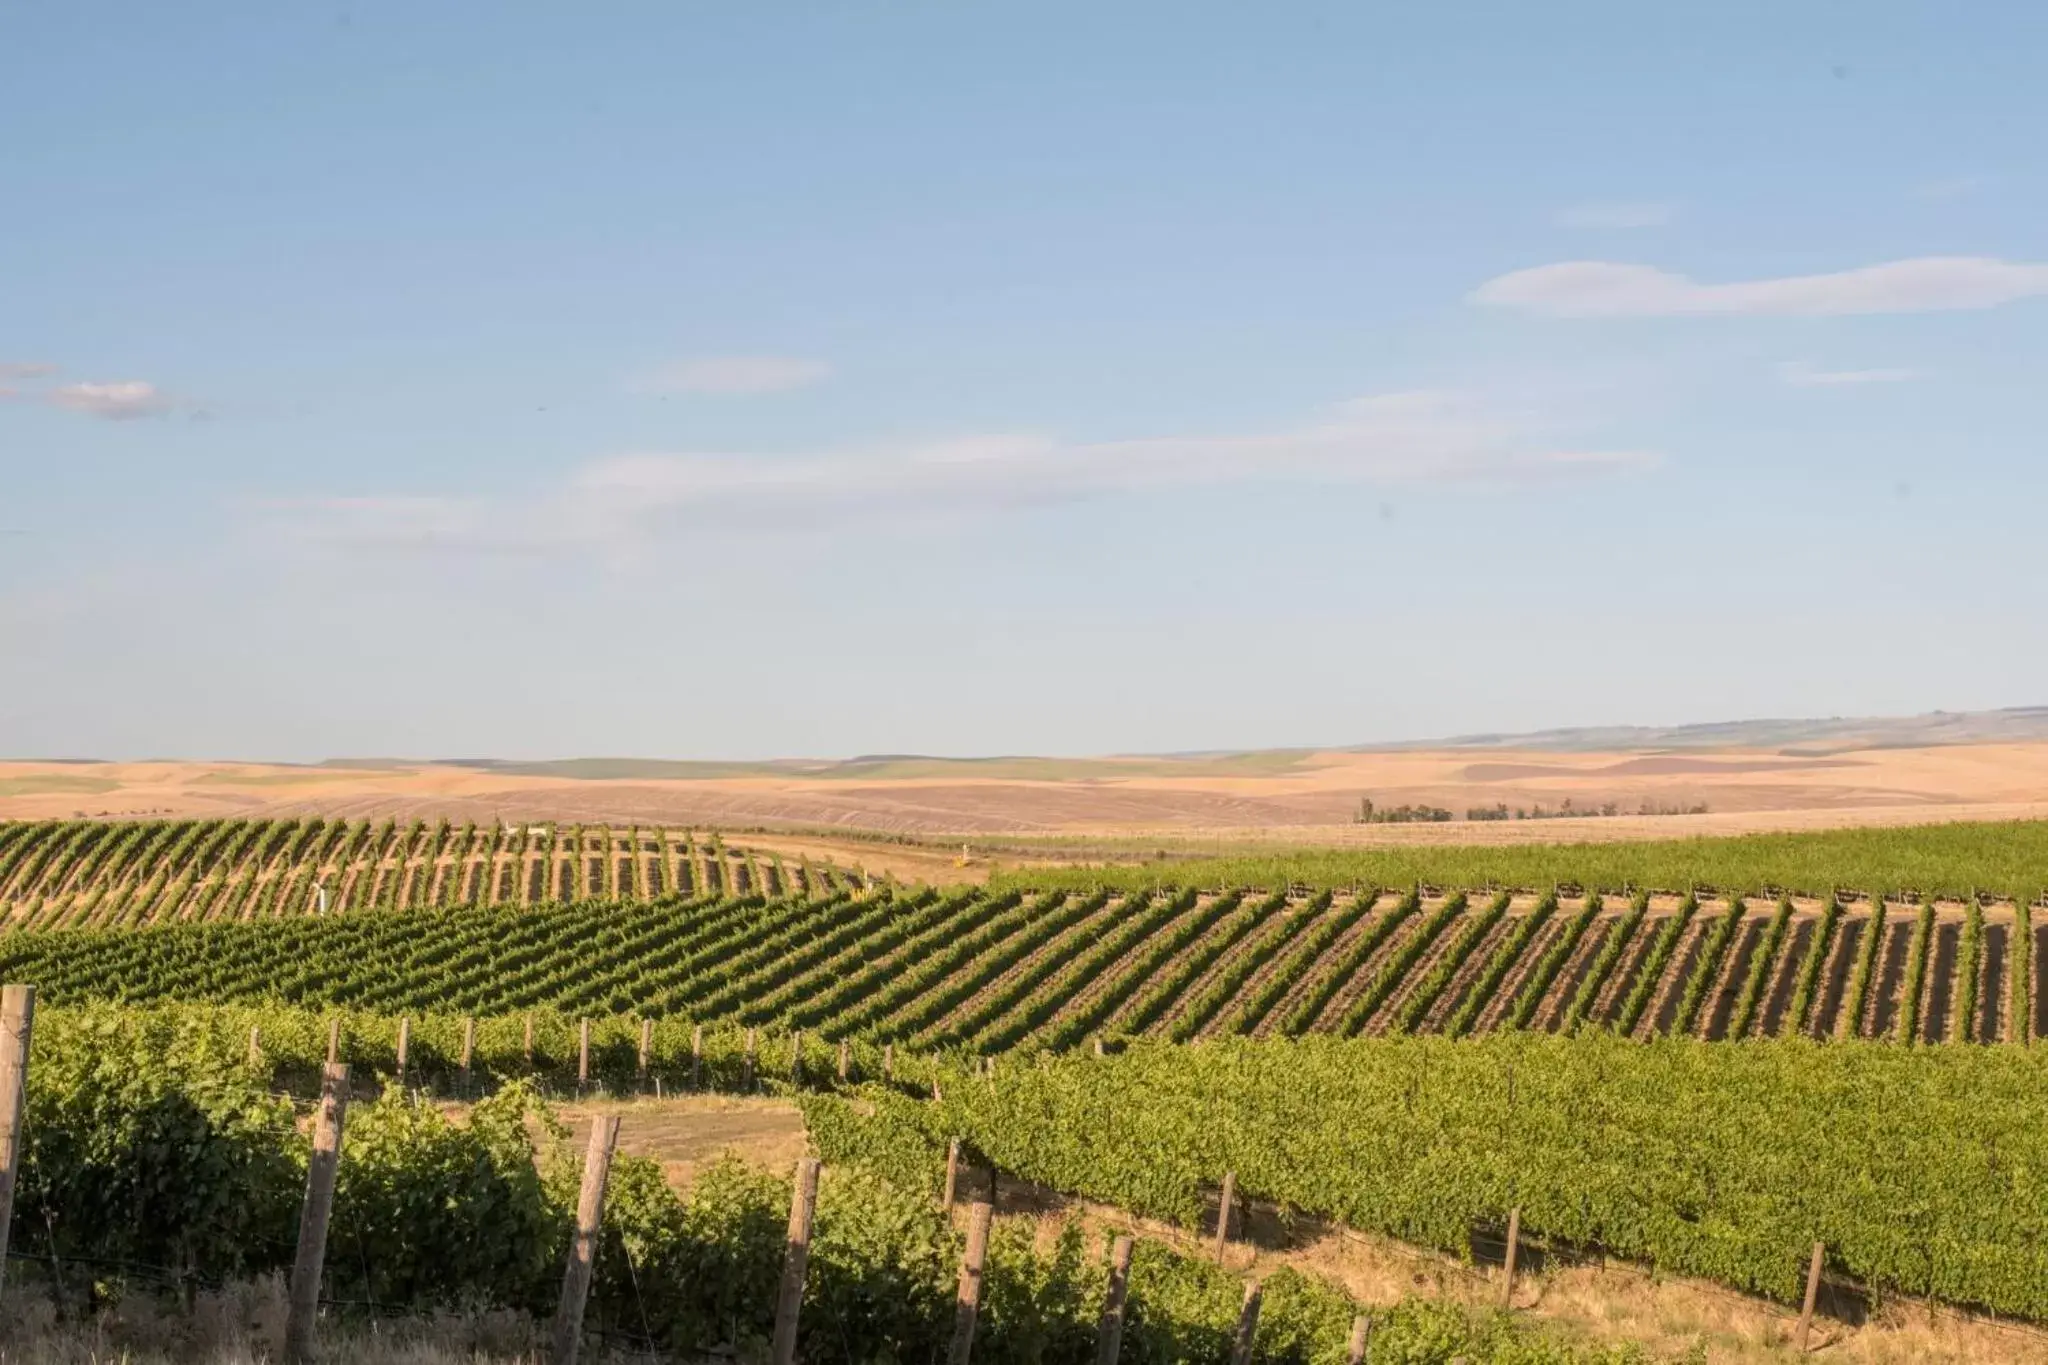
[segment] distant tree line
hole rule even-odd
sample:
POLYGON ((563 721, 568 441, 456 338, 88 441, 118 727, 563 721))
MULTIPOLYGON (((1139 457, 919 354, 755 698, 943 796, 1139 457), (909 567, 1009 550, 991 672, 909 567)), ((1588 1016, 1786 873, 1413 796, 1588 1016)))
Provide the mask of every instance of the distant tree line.
MULTIPOLYGON (((1570 797, 1566 797, 1557 808, 1550 808, 1539 803, 1531 807, 1509 807, 1504 801, 1491 806, 1467 807, 1462 818, 1468 821, 1497 821, 1600 817, 1611 817, 1629 813, 1645 816, 1704 814, 1710 809, 1707 804, 1676 805, 1643 801, 1634 812, 1624 812, 1618 802, 1608 801, 1597 805, 1576 806, 1570 797)), ((1451 809, 1425 804, 1404 804, 1388 807, 1377 806, 1369 797, 1361 797, 1352 822, 1359 824, 1391 824, 1447 822, 1458 818, 1451 809)))
POLYGON ((1382 824, 1447 822, 1457 818, 1450 809, 1423 804, 1405 804, 1394 807, 1380 808, 1368 797, 1361 797, 1353 822, 1360 824, 1382 824))

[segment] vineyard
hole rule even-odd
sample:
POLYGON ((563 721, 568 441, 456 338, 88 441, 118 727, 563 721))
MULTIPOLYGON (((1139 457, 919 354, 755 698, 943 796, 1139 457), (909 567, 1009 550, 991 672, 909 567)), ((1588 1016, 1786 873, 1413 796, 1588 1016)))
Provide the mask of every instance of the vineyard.
MULTIPOLYGON (((50 1009, 36 1019, 7 1294, 37 1289, 82 1316, 144 1286, 192 1293, 293 1267, 293 1227, 316 1147, 276 1085, 276 1057, 244 1046, 218 1011, 172 1007, 163 1011, 50 1009)), ((1140 1241, 1115 1272, 1080 1221, 984 1220, 983 1251, 936 1193, 937 1166, 896 1179, 850 1152, 828 1165, 813 1212, 801 1218, 806 1251, 788 1358, 819 1364, 943 1358, 966 1359, 959 1346, 955 1267, 974 1255, 980 1303, 971 1359, 983 1362, 1097 1360, 1099 1316, 1117 1274, 1122 1361, 1217 1365, 1246 1359, 1302 1365, 1342 1359, 1362 1308, 1333 1283, 1284 1267, 1262 1276, 1255 1357, 1236 1352, 1246 1333, 1241 1276, 1155 1237, 1140 1241)), ((565 1126, 522 1080, 471 1106, 461 1118, 396 1087, 350 1104, 327 1221, 321 1299, 332 1308, 417 1313, 512 1310, 537 1321, 554 1308, 565 1256, 584 1219, 577 1192, 588 1183, 565 1126)), ((652 1158, 611 1154, 580 1312, 584 1333, 637 1359, 763 1358, 786 1316, 793 1196, 791 1180, 725 1157, 677 1194, 652 1158)), ((1435 1364, 1457 1359, 1515 1365, 1640 1365, 1640 1352, 1567 1345, 1528 1325, 1439 1302, 1414 1299, 1371 1309, 1376 1358, 1435 1364)), ((267 1017, 287 1052, 300 1043, 275 1013, 267 1017)), ((904 1092, 867 1085, 869 1104, 904 1092)))
POLYGON ((833 886, 844 876, 728 847, 714 835, 701 843, 686 831, 598 826, 490 826, 308 819, 291 820, 48 821, 0 823, 0 923, 10 928, 111 927, 170 921, 248 919, 310 912, 324 904, 328 911, 535 904, 597 899, 639 901, 679 892, 780 893, 833 886))
POLYGON ((1810 1246, 1824 1242, 1830 1266, 1877 1294, 1898 1292, 2048 1321, 2048 1129, 2040 1120, 2048 1060, 2034 1048, 1906 1048, 1787 1040, 1730 1046, 1676 1038, 1640 1044, 1604 1034, 1575 1039, 1512 1034, 1459 1042, 1439 1038, 1313 1039, 1286 1045, 1241 1041, 1194 1049, 1145 1043, 1102 1059, 1087 1053, 1003 1068, 985 1082, 947 1078, 938 1102, 868 1089, 859 1105, 827 1096, 812 1102, 814 1139, 828 1160, 860 1160, 907 1176, 936 1169, 952 1137, 1007 1172, 1192 1227, 1210 1219, 1219 1183, 1294 1211, 1466 1256, 1515 1209, 1560 1258, 1618 1256, 1797 1303, 1810 1246))
MULTIPOLYGON (((893 1289, 827 1282, 824 1316, 900 1310, 905 1341, 936 1332, 955 1227, 923 1217, 951 1146, 1004 1177, 1194 1228, 1215 1215, 1218 1182, 1284 1212, 1470 1257, 1508 1216, 1560 1261, 1611 1255, 1793 1301, 1812 1245, 1862 1294, 1906 1294, 2048 1322, 2048 1163, 2037 1038, 2048 1032, 2048 915, 2033 895, 1944 894, 1942 877, 1883 885, 1782 883, 1758 871, 1685 887, 1619 877, 1610 861, 1533 886, 1281 875, 1239 885, 1138 873, 909 888, 664 830, 401 827, 311 821, 0 825, 0 978, 36 985, 59 1064, 30 1131, 102 1122, 93 1094, 154 1085, 128 1143, 161 1119, 230 1144, 196 1158, 260 1189, 246 1208, 202 1200, 194 1217, 221 1221, 218 1277, 277 1260, 280 1193, 301 1169, 290 1105, 318 1093, 325 1063, 347 1063, 369 1112, 370 1169, 346 1217, 383 1240, 431 1248, 465 1232, 376 1222, 428 1171, 491 1162, 519 1258, 446 1286, 431 1253, 409 1253, 403 1279, 359 1264, 371 1302, 423 1304, 458 1295, 532 1308, 564 1235, 568 1189, 528 1141, 542 1098, 773 1092, 799 1099, 812 1145, 842 1176, 844 1196, 905 1241, 889 1250, 847 1224, 845 1251, 893 1289)), ((601 1258, 595 1312, 629 1337, 666 1343, 735 1340, 742 1309, 680 1294, 647 1323, 643 1274, 773 1277, 764 1253, 733 1250, 737 1213, 721 1205, 692 1242, 693 1208, 629 1163, 617 1249, 601 1258)), ((23 1181, 55 1226, 93 1231, 110 1262, 187 1254, 123 1249, 133 1230, 84 1173, 56 1186, 40 1163, 83 1160, 61 1135, 30 1149, 23 1181)), ((1054 1286, 1072 1330, 1101 1266, 1017 1242, 1012 1312, 1041 1313, 1054 1286)), ((1270 1359, 1327 1359, 1351 1306, 1307 1280, 1276 1297, 1305 1336, 1270 1359)), ((749 1208, 767 1246, 789 1186, 730 1170, 712 1184, 749 1208)), ((1160 1259, 1152 1311, 1167 1316, 1178 1279, 1211 1275, 1160 1259)), ((1493 1359, 1565 1360, 1545 1347, 1509 1341, 1493 1359)), ((1229 1281, 1201 1289, 1224 1334, 1229 1281)))
POLYGON ((1076 889, 1106 886, 1129 891, 1172 885, 1423 885, 1461 887, 1584 885, 1608 888, 1732 889, 1860 898, 1875 893, 1960 900, 1979 894, 2033 900, 2048 886, 2048 820, 2015 820, 1610 842, 1489 844, 1421 843, 1359 848, 1270 848, 1231 855, 1171 859, 1165 850, 1146 850, 1159 859, 1134 866, 1015 870, 1000 874, 997 884, 1076 889))
POLYGON ((1045 892, 839 887, 812 895, 660 895, 651 900, 537 907, 471 906, 8 934, 0 940, 0 974, 36 983, 50 1001, 282 1003, 380 1013, 507 1015, 526 1012, 769 1026, 930 1051, 1067 1050, 1098 1039, 1341 1036, 1609 1031, 1629 1036, 1858 1038, 1913 1043, 2024 1042, 2048 1030, 2039 964, 2048 959, 2048 919, 2024 904, 1820 902, 1681 895, 1384 892, 1045 892))

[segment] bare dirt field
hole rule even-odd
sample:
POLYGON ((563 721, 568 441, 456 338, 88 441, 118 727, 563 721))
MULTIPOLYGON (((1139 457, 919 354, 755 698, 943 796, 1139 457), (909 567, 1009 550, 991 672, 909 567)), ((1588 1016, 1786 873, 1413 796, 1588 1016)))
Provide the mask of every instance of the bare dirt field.
POLYGON ((490 821, 498 818, 772 829, 830 844, 838 831, 905 835, 940 846, 949 840, 1043 842, 1112 838, 1279 839, 1292 843, 1470 842, 1608 839, 2048 815, 2048 741, 1873 748, 1808 755, 1741 749, 1686 753, 1439 749, 1310 752, 1243 756, 1246 761, 1118 759, 997 766, 927 760, 881 776, 772 772, 694 777, 581 777, 436 764, 352 768, 194 762, 104 763, 0 762, 0 819, 112 815, 240 816, 306 814, 490 821), (1619 810, 1610 817, 1391 825, 1353 824, 1361 797, 1383 808, 1411 803, 1445 807, 1459 816, 1480 807, 1619 810), (1635 814, 1701 807, 1704 814, 1635 814))

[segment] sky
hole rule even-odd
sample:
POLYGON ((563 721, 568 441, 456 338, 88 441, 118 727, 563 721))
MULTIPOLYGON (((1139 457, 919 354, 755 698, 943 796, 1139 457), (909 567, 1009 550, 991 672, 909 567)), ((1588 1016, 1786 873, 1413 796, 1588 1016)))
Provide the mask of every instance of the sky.
POLYGON ((28 757, 723 756, 1145 752, 1356 743, 1538 727, 1958 710, 2048 702, 2048 159, 2048 8, 2035 4, 1032 4, 16 3, 0 54, 0 754, 28 757))

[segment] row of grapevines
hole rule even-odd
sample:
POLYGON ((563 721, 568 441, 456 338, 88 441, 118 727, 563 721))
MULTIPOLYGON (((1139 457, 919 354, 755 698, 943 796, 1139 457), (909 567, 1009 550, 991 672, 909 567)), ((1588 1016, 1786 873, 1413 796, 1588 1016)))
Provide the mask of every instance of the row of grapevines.
POLYGON ((1640 1043, 1598 1030, 1570 1039, 1532 1032, 1453 1040, 1423 1035, 1349 1040, 1321 1037, 1280 1044, 1229 1041, 1193 1050, 1140 1042, 1105 1059, 1070 1053, 982 1085, 946 1084, 936 1106, 870 1096, 877 1119, 961 1136, 1005 1171, 1145 1214, 1193 1223, 1225 1171, 1250 1195, 1355 1227, 1462 1254, 1474 1233, 1520 1208, 1523 1232, 1796 1302, 1811 1244, 1822 1241, 1834 1270, 1874 1287, 2048 1321, 2048 1129, 2038 1121, 2048 1056, 2031 1049, 1897 1048, 1875 1043, 1820 1044, 1796 1038, 1724 1046, 1676 1036, 1640 1043))
POLYGON ((1127 1034, 1144 1033, 1184 996, 1192 985, 1229 951, 1288 904, 1285 892, 1275 892, 1251 905, 1244 905, 1241 892, 1233 896, 1220 931, 1212 934, 1167 971, 1147 985, 1118 1021, 1118 1031, 1127 1034))
POLYGON ((1626 1035, 1634 1032, 1661 985, 1664 973, 1676 954, 1697 912, 1699 903, 1697 895, 1689 892, 1682 900, 1677 912, 1664 920, 1649 949, 1638 965, 1630 992, 1612 1026, 1617 1032, 1626 1035))
POLYGON ((1739 1038, 1746 1036, 1762 1000, 1771 966, 1776 962, 1791 920, 1793 905, 1790 896, 1781 896, 1753 952, 1740 993, 1732 1009, 1724 1037, 1739 1038))
MULTIPOLYGON (((578 826, 555 834, 516 826, 413 822, 410 827, 306 816, 280 820, 9 821, 0 828, 0 903, 13 904, 21 927, 54 928, 175 917, 250 918, 303 911, 312 904, 315 886, 330 882, 330 911, 499 903, 516 867, 535 855, 551 869, 543 878, 549 897, 650 899, 679 890, 727 882, 775 896, 789 890, 820 891, 836 879, 806 865, 794 876, 776 857, 763 863, 752 851, 699 843, 689 832, 578 826), (551 871, 559 860, 566 882, 557 889, 551 871)), ((517 899, 532 901, 522 875, 517 899)))
POLYGON ((1467 918, 1457 937, 1405 1000, 1397 1022, 1401 1031, 1412 1032, 1418 1029, 1438 999, 1450 985, 1466 961, 1506 914, 1511 900, 1511 892, 1497 892, 1485 911, 1467 918))
POLYGON ((1343 1036, 1354 1036, 1364 1029, 1382 1005, 1401 985, 1416 963, 1454 919, 1463 913, 1466 905, 1465 892, 1454 892, 1421 922, 1416 931, 1408 936, 1380 966, 1362 992, 1354 998, 1335 1028, 1343 1036))
MULTIPOLYGON (((1418 887, 1407 893, 1367 928, 1333 964, 1317 985, 1308 991, 1281 1024, 1281 1031, 1290 1036, 1306 1032, 1315 1025, 1334 998, 1398 928, 1420 908, 1421 894, 1418 887)), ((1358 897, 1359 905, 1369 910, 1375 903, 1375 893, 1363 892, 1358 897)))
POLYGON ((1232 1006, 1217 1026, 1224 1034, 1249 1034, 1257 1030, 1338 939, 1370 910, 1377 894, 1369 891, 1352 896, 1341 909, 1331 912, 1335 893, 1326 888, 1289 912, 1281 928, 1261 938, 1250 951, 1236 955, 1168 1034, 1176 1041, 1184 1041, 1198 1033, 1227 1006, 1232 1006), (1268 962, 1274 966, 1255 990, 1250 988, 1268 962), (1245 990, 1250 992, 1242 1001, 1232 1005, 1245 990))
POLYGON ((1469 992, 1449 1021, 1445 1031, 1450 1037, 1461 1037, 1469 1033, 1481 1010, 1492 1000, 1514 963, 1522 957, 1530 943, 1555 912, 1559 899, 1554 890, 1544 895, 1502 941, 1469 992))

